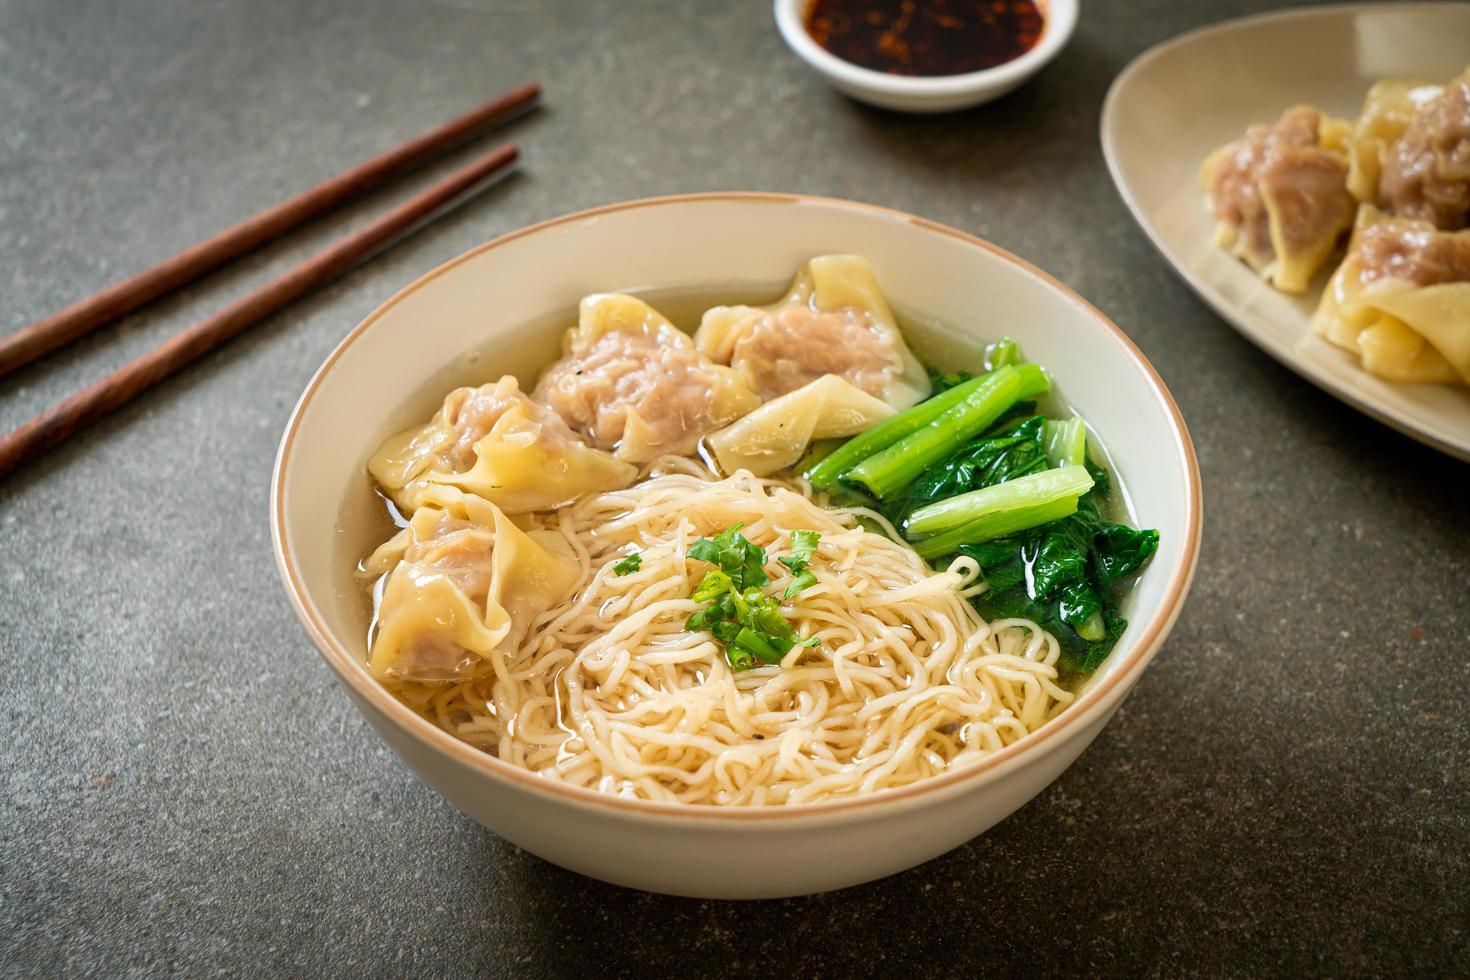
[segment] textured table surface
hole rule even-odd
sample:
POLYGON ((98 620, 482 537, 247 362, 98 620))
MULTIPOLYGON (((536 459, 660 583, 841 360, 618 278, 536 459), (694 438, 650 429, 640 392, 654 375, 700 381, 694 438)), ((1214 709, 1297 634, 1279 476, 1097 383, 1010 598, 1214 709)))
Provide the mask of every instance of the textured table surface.
MULTIPOLYGON (((1086 4, 1078 34, 1057 63, 1014 97, 970 113, 925 120, 873 112, 838 97, 781 46, 766 3, 297 0, 0 0, 0 289, 5 328, 30 321, 529 76, 546 82, 548 108, 512 130, 525 149, 525 172, 272 320, 0 487, 0 775, 0 973, 402 973, 560 976, 586 972, 834 976, 857 972, 1400 973, 1463 970, 1470 936, 1470 470, 1370 421, 1278 367, 1195 300, 1135 228, 1107 178, 1095 131, 1105 86, 1132 57, 1158 40, 1252 5, 1191 0, 1086 4), (613 200, 700 189, 773 189, 845 196, 910 211, 981 234, 1052 271, 1110 314, 1142 347, 1174 391, 1196 439, 1206 487, 1206 535, 1197 583, 1172 638, 1113 723, 1058 783, 988 834, 916 871, 816 898, 736 905, 655 897, 586 880, 519 851, 452 810, 396 762, 354 713, 299 627, 276 580, 265 514, 270 465, 289 410, 314 368, 347 329, 405 282, 474 244, 531 221, 613 200)), ((0 425, 8 426, 142 350, 330 238, 344 223, 328 219, 99 336, 0 383, 0 425)), ((367 200, 344 219, 353 224, 432 177, 426 171, 367 200)))

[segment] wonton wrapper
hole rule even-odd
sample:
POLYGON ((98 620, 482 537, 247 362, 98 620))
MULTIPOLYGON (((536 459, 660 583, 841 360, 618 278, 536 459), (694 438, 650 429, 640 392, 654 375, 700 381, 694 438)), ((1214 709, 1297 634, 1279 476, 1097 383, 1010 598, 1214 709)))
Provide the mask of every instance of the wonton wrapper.
POLYGON ((773 399, 732 425, 710 436, 707 443, 726 475, 743 468, 759 476, 772 473, 795 464, 812 440, 852 436, 895 414, 893 407, 834 375, 826 375, 797 390, 773 399))
POLYGON ((369 471, 398 504, 410 512, 417 507, 424 490, 436 486, 451 486, 486 499, 511 514, 553 508, 585 493, 626 487, 636 478, 636 467, 585 445, 554 412, 527 399, 511 375, 492 385, 457 389, 447 396, 440 410, 427 425, 398 434, 385 442, 368 464, 369 471), (464 434, 478 432, 493 417, 493 424, 470 446, 467 459, 460 442, 464 434))
POLYGON ((1444 91, 1443 85, 1404 79, 1381 79, 1369 89, 1349 142, 1350 167, 1347 187, 1357 200, 1375 204, 1378 199, 1380 178, 1389 147, 1402 135, 1419 112, 1444 91))
POLYGON ((1409 382, 1470 383, 1470 281, 1441 282, 1423 286, 1403 278, 1387 277, 1364 279, 1362 259, 1357 247, 1359 234, 1383 218, 1371 205, 1364 205, 1348 256, 1334 274, 1311 321, 1314 330, 1332 343, 1358 354, 1367 373, 1393 381, 1409 382))
POLYGON ((1347 190, 1349 125, 1305 104, 1289 108, 1275 124, 1250 126, 1244 136, 1213 152, 1201 165, 1200 180, 1208 194, 1216 218, 1215 243, 1246 262, 1280 291, 1302 293, 1333 251, 1342 233, 1353 225, 1354 202, 1347 190))
POLYGON ((798 272, 786 295, 773 307, 723 306, 707 310, 695 335, 696 346, 716 363, 729 364, 744 376, 750 387, 767 398, 788 393, 826 374, 835 374, 899 410, 909 407, 926 398, 931 390, 927 373, 905 343, 868 260, 856 255, 830 255, 814 257, 798 272), (793 322, 778 347, 780 359, 786 359, 800 377, 796 383, 772 389, 771 378, 779 365, 744 350, 757 328, 777 329, 782 312, 794 309, 849 317, 849 324, 864 322, 866 343, 861 350, 845 344, 822 344, 803 334, 800 320, 793 322))
POLYGON ((1432 221, 1440 230, 1456 230, 1470 225, 1470 70, 1443 85, 1391 79, 1379 82, 1370 90, 1353 135, 1350 189, 1360 199, 1400 216, 1432 221))
POLYGON ((424 499, 407 526, 363 563, 366 572, 391 570, 381 596, 369 667, 378 678, 422 682, 460 681, 476 674, 482 661, 495 650, 514 651, 535 618, 563 599, 580 575, 580 566, 559 534, 549 531, 522 531, 502 510, 479 498, 442 487, 426 489, 424 499))
POLYGON ((585 297, 580 306, 578 324, 567 331, 563 343, 563 357, 542 373, 533 397, 551 406, 567 423, 587 437, 593 445, 612 450, 618 458, 636 463, 648 462, 664 454, 691 454, 702 437, 746 413, 761 403, 741 377, 729 368, 712 362, 697 350, 692 339, 644 301, 624 294, 599 294, 585 297))

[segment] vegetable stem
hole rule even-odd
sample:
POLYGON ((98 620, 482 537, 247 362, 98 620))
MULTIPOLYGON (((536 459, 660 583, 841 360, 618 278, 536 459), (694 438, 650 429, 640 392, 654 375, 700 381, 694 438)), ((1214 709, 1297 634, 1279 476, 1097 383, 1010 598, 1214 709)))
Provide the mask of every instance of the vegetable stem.
POLYGON ((1106 625, 1101 612, 1093 612, 1083 623, 1075 628, 1079 636, 1084 640, 1090 642, 1096 642, 1104 639, 1106 632, 1106 625))
POLYGON ((930 422, 962 400, 972 391, 984 382, 987 375, 960 384, 881 422, 849 440, 840 447, 826 456, 806 472, 807 480, 817 489, 832 489, 842 475, 868 457, 884 449, 930 422))
POLYGON ((1023 363, 1023 355, 1018 343, 1009 337, 1004 337, 990 345, 986 348, 985 363, 987 368, 992 370, 1007 366, 1015 366, 1023 363))
MULTIPOLYGON (((1045 470, 929 504, 914 511, 905 523, 905 532, 912 537, 926 537, 974 523, 981 519, 1070 498, 1074 500, 1093 486, 1093 478, 1083 466, 1069 466, 1058 469, 1045 470)), ((1007 533, 1025 527, 1011 527, 1007 533)))
POLYGON ((1086 456, 1086 432, 1084 420, 1079 416, 1073 416, 1067 419, 1059 421, 1047 420, 1043 427, 1043 439, 1048 460, 1052 467, 1079 466, 1084 464, 1086 456))
MULTIPOLYGON (((939 418, 993 378, 995 371, 955 386, 881 422, 849 440, 806 470, 805 475, 814 488, 831 491, 849 471, 868 458, 886 449, 939 418)), ((1020 385, 1015 401, 1035 397, 1049 391, 1050 382, 1039 365, 1023 364, 1015 367, 1020 385)))
POLYGON ((1016 400, 1021 401, 1033 399, 1045 394, 1050 391, 1051 383, 1044 370, 1037 364, 1025 363, 1014 365, 1014 369, 1017 373, 1020 386, 1016 394, 1016 400))
POLYGON ((987 428, 1039 381, 1047 385, 1044 375, 1036 365, 1023 365, 1018 367, 1004 367, 986 376, 956 404, 927 424, 853 467, 843 478, 864 485, 881 499, 889 499, 913 482, 930 466, 950 455, 961 445, 987 428))
POLYGON ((1041 503, 1026 505, 1009 510, 983 516, 953 529, 913 544, 915 551, 926 560, 952 553, 961 545, 978 543, 1032 528, 1071 516, 1077 511, 1078 500, 1077 496, 1065 496, 1041 503))

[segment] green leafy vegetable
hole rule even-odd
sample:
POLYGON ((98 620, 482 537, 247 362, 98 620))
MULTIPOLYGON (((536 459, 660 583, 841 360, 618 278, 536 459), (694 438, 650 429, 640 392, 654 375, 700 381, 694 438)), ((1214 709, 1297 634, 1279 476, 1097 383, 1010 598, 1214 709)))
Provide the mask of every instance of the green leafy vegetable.
MULTIPOLYGON (((1060 500, 1069 500, 1073 502, 1093 486, 1094 481, 1083 466, 1074 466, 1057 469, 1044 469, 929 504, 914 511, 905 523, 905 532, 914 537, 927 537, 977 522, 984 518, 995 518, 1027 508, 1039 508, 1060 500)), ((1031 525, 1023 525, 1009 530, 1022 530, 1031 525)))
POLYGON ((939 394, 969 381, 973 378, 972 374, 963 371, 947 372, 938 371, 932 367, 925 366, 931 386, 931 397, 939 394))
POLYGON ((901 526, 912 512, 922 506, 1046 468, 1047 462, 1041 436, 1044 419, 1031 418, 1008 427, 996 426, 1003 431, 968 442, 949 457, 932 467, 898 496, 882 507, 882 513, 896 526, 901 526))
POLYGON ((995 370, 1003 367, 1017 365, 1024 362, 1024 357, 1018 343, 1011 338, 1005 337, 987 346, 985 357, 986 370, 995 370))
POLYGON ((1043 436, 1046 448, 1046 457, 1053 467, 1085 465, 1086 457, 1086 431, 1084 421, 1078 416, 1074 416, 1062 421, 1045 421, 1043 436))
MULTIPOLYGON (((949 410, 965 400, 994 376, 992 372, 943 391, 916 405, 871 427, 843 444, 815 465, 804 471, 808 480, 816 488, 830 491, 839 486, 839 481, 860 463, 929 425, 949 410)), ((1050 381, 1037 365, 1020 365, 1017 369, 1020 374, 1019 400, 1033 398, 1049 390, 1050 381)))
POLYGON ((1101 597, 1093 587, 1083 581, 1062 587, 1058 595, 1058 614, 1063 621, 1074 627, 1083 638, 1089 640, 1101 639, 1101 614, 1103 606, 1101 597))
POLYGON ((921 557, 932 559, 954 552, 959 545, 981 542, 1035 527, 1065 518, 1075 513, 1078 507, 1078 497, 1069 495, 1062 495, 1054 498, 996 510, 952 529, 912 544, 921 557))
POLYGON ((928 424, 961 401, 984 381, 983 377, 961 383, 877 424, 849 440, 805 472, 807 478, 815 488, 830 490, 837 486, 839 479, 860 462, 928 424))
POLYGON ((837 438, 818 440, 811 442, 802 458, 794 466, 795 471, 799 473, 808 473, 840 447, 845 440, 837 438))
POLYGON ((1031 589, 1038 593, 1046 593, 1063 586, 1083 581, 1086 576, 1089 554, 1088 525, 1082 521, 1059 521, 1040 529, 1022 544, 1021 554, 1030 571, 1031 589))
POLYGON ((1081 497, 1074 515, 1026 531, 974 545, 962 544, 954 550, 978 561, 988 588, 972 602, 987 619, 1018 617, 1032 619, 1058 639, 1066 668, 1078 673, 1090 673, 1102 663, 1127 625, 1117 610, 1125 578, 1138 572, 1157 549, 1159 537, 1156 530, 1140 530, 1106 520, 1099 511, 1098 485, 1081 497))
POLYGON ((955 405, 924 426, 853 467, 843 478, 863 485, 881 499, 890 500, 915 480, 929 467, 947 458, 962 444, 985 431, 1022 396, 1023 384, 1021 368, 1004 367, 982 378, 980 383, 955 405))
MULTIPOLYGON (((805 473, 813 486, 834 495, 869 490, 878 500, 866 502, 913 539, 918 554, 936 562, 960 554, 978 562, 988 588, 972 601, 987 619, 1019 617, 1035 620, 1059 640, 1067 670, 1086 674, 1102 663, 1127 625, 1117 608, 1128 579, 1140 571, 1158 548, 1158 533, 1108 521, 1102 516, 1111 482, 1107 471, 1088 457, 1086 425, 1080 417, 1052 420, 1037 416, 1035 399, 1050 392, 1050 381, 1040 366, 1026 362, 1018 344, 1006 337, 987 347, 983 376, 929 370, 932 396, 806 463, 805 473)), ((787 592, 808 587, 799 568, 789 562, 794 577, 787 592)))
POLYGON ((1086 423, 1078 416, 1055 421, 1038 416, 1033 400, 1050 389, 1039 366, 1025 363, 1018 346, 1007 338, 986 349, 987 374, 971 380, 930 371, 936 395, 875 428, 890 427, 875 438, 873 429, 846 443, 825 459, 832 486, 851 479, 879 496, 878 511, 917 540, 918 554, 939 564, 954 555, 968 555, 979 564, 988 589, 972 601, 990 619, 1018 617, 1034 620, 1059 639, 1066 670, 1086 674, 1101 664, 1127 625, 1117 608, 1129 578, 1138 573, 1158 548, 1158 533, 1115 523, 1102 517, 1111 482, 1107 471, 1088 457, 1086 423), (1022 375, 1010 403, 974 431, 976 403, 1010 370, 1022 375))
MULTIPOLYGON (((1009 338, 1003 338, 986 347, 982 361, 985 373, 1002 367, 1017 365, 1025 362, 1020 347, 1015 341, 1009 338)), ((925 368, 931 387, 930 398, 969 381, 975 376, 963 370, 951 371, 942 371, 926 363, 925 368)))
MULTIPOLYGON (((803 640, 781 613, 778 600, 761 590, 771 580, 764 569, 767 559, 765 551, 738 533, 742 525, 737 524, 713 538, 701 538, 690 547, 688 556, 720 566, 707 572, 690 596, 696 601, 709 603, 686 619, 686 629, 708 631, 722 646, 732 670, 746 670, 760 663, 778 664, 794 646, 815 647, 821 642, 815 637, 803 640)), ((792 532, 792 552, 778 560, 793 572, 793 578, 782 595, 782 599, 790 599, 817 581, 808 566, 820 538, 819 532, 800 530, 792 532)))
POLYGON ((1032 400, 1021 400, 1014 404, 998 418, 984 434, 985 438, 1001 434, 1015 425, 1034 417, 1037 413, 1037 403, 1032 400))
POLYGON ((612 565, 615 576, 623 576, 638 571, 641 566, 642 560, 641 553, 633 552, 612 565))
POLYGON ((1094 538, 1096 568, 1100 581, 1111 583, 1135 574, 1157 550, 1159 533, 1155 530, 1138 530, 1122 524, 1106 524, 1098 528, 1094 538))

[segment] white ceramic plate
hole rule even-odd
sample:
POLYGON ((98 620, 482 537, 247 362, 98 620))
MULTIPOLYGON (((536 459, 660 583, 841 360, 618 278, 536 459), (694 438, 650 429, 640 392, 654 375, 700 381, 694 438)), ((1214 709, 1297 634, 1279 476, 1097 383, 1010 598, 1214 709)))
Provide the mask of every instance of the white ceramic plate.
POLYGON ((1292 297, 1269 288, 1244 265, 1216 247, 1197 177, 1198 165, 1211 150, 1239 136, 1249 123, 1274 120, 1289 105, 1307 101, 1338 117, 1355 117, 1368 87, 1379 78, 1394 75, 1446 80, 1470 65, 1470 4, 1371 4, 1294 10, 1233 21, 1178 37, 1145 52, 1121 73, 1110 89, 1102 112, 1101 137, 1109 169, 1123 198, 1149 237, 1189 285, 1227 321, 1278 361, 1349 404, 1424 443, 1461 458, 1470 460, 1470 389, 1458 386, 1391 383, 1363 373, 1355 357, 1314 335, 1307 323, 1329 272, 1325 270, 1305 297, 1292 297))

